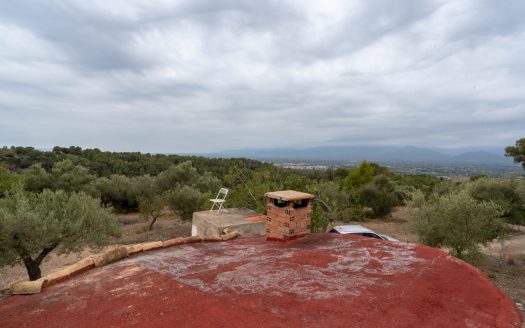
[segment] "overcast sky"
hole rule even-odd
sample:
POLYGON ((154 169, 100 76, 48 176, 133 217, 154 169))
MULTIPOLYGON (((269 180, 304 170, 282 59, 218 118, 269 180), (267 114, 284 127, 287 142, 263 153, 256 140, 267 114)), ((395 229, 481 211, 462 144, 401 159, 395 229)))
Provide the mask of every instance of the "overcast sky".
POLYGON ((45 147, 76 145, 111 150, 137 150, 151 152, 205 152, 229 149, 342 144, 406 145, 440 147, 504 147, 525 135, 525 0, 464 0, 436 1, 413 0, 273 1, 180 1, 80 0, 76 1, 18 0, 0 2, 0 145, 27 145, 45 147))

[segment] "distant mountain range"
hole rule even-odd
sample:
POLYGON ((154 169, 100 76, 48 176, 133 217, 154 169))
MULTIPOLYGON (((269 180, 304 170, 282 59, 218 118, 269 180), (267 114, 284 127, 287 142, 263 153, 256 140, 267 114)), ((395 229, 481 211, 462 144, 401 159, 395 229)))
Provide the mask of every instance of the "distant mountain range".
POLYGON ((465 152, 457 154, 448 154, 444 152, 430 149, 410 146, 401 147, 387 146, 321 146, 323 147, 301 148, 251 149, 224 151, 208 154, 199 154, 214 157, 244 157, 261 160, 270 161, 358 161, 366 160, 379 162, 404 163, 441 163, 482 164, 502 164, 513 165, 512 159, 504 156, 503 152, 500 154, 484 150, 465 152))

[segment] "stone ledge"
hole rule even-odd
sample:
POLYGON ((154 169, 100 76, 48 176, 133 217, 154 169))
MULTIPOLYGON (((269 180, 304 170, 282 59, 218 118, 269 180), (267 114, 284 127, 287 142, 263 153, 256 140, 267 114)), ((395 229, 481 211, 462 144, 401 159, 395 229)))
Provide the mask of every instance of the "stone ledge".
POLYGON ((164 241, 157 241, 117 247, 94 258, 92 257, 85 258, 71 265, 62 268, 34 281, 19 281, 11 284, 10 289, 12 295, 26 295, 40 293, 43 288, 50 286, 69 279, 95 268, 97 268, 143 252, 163 248, 172 247, 178 245, 201 242, 209 242, 226 241, 238 237, 240 234, 236 231, 230 231, 218 237, 206 239, 198 236, 180 237, 164 241))

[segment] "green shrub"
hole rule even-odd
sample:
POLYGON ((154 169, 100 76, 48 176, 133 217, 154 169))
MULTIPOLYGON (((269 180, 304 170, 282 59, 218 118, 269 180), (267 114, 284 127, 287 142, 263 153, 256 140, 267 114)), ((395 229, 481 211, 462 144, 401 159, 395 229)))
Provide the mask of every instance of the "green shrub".
POLYGON ((465 188, 470 195, 475 199, 479 201, 491 201, 499 205, 502 211, 502 216, 508 223, 517 224, 525 224, 525 201, 521 195, 524 182, 516 179, 500 179, 481 178, 466 184, 465 188))
POLYGON ((23 173, 22 178, 23 184, 26 190, 33 192, 40 192, 46 189, 53 189, 51 177, 49 173, 45 171, 40 164, 33 164, 23 173))
POLYGON ((427 195, 434 192, 434 188, 442 182, 440 178, 433 176, 429 175, 415 174, 414 175, 408 174, 393 174, 392 176, 398 190, 401 194, 401 200, 408 200, 410 192, 416 189, 423 191, 427 195))
POLYGON ((200 192, 194 188, 189 186, 183 186, 177 189, 168 191, 166 194, 166 201, 168 205, 172 210, 180 215, 184 219, 191 219, 192 213, 196 211, 203 210, 205 206, 206 202, 210 195, 200 192))
POLYGON ((346 177, 343 181, 343 185, 346 190, 349 191, 353 189, 356 189, 371 182, 375 176, 380 175, 380 174, 385 175, 389 173, 389 170, 385 167, 383 167, 375 163, 370 163, 366 161, 362 161, 357 167, 351 169, 346 177))
POLYGON ((136 211, 138 208, 138 200, 142 193, 142 189, 139 185, 139 180, 136 178, 130 178, 123 175, 113 175, 109 178, 100 178, 93 182, 93 187, 94 191, 91 193, 95 196, 101 198, 103 204, 113 206, 117 212, 125 212, 136 211))
POLYGON ((83 191, 88 192, 91 182, 95 180, 95 176, 91 175, 85 167, 73 164, 70 160, 63 160, 65 161, 56 162, 52 168, 51 172, 47 172, 40 164, 31 165, 24 173, 22 179, 26 190, 34 192, 40 192, 45 189, 56 190, 63 190, 67 192, 76 192, 83 191))
POLYGON ((355 221, 361 222, 368 221, 372 217, 374 213, 369 208, 365 208, 360 206, 354 207, 349 207, 342 210, 336 212, 335 216, 336 220, 344 222, 348 222, 355 221))
POLYGON ((160 191, 164 192, 168 190, 177 188, 181 186, 189 186, 193 185, 197 182, 198 174, 197 170, 193 167, 191 161, 187 161, 176 165, 170 166, 168 169, 160 173, 157 177, 157 184, 160 190, 160 191))
POLYGON ((329 216, 325 208, 322 207, 317 205, 313 206, 312 210, 311 221, 311 231, 314 232, 324 232, 327 227, 328 227, 330 223, 329 220, 329 216))
POLYGON ((434 247, 448 247, 452 250, 452 254, 463 259, 473 259, 479 255, 479 245, 484 244, 496 238, 500 238, 505 235, 506 227, 504 222, 500 217, 502 212, 499 206, 491 201, 478 201, 465 191, 443 195, 434 194, 427 198, 420 192, 416 193, 409 205, 408 217, 411 221, 413 229, 418 235, 421 242, 434 247))
POLYGON ((91 175, 85 167, 73 164, 70 160, 65 160, 56 163, 51 170, 51 184, 53 190, 63 190, 67 192, 73 192, 86 191, 89 184, 95 180, 95 176, 91 175))
POLYGON ((389 178, 384 175, 375 176, 372 181, 359 189, 360 200, 363 205, 372 209, 373 211, 374 217, 380 217, 389 214, 395 206, 399 205, 401 202, 399 197, 395 190, 395 187, 389 178))
POLYGON ((5 193, 6 192, 15 185, 19 179, 16 175, 12 174, 5 168, 0 164, 0 197, 2 197, 5 193))

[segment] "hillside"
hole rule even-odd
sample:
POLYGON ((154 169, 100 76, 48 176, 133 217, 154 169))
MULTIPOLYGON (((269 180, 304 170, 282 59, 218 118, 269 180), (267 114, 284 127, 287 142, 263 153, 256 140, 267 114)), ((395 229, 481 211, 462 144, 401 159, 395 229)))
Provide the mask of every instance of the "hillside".
POLYGON ((512 159, 506 157, 501 153, 496 153, 491 150, 465 151, 457 154, 425 148, 409 146, 402 147, 386 146, 329 146, 302 148, 281 148, 251 149, 233 150, 207 154, 214 157, 244 157, 262 160, 299 160, 310 161, 314 160, 337 161, 354 161, 358 162, 364 160, 381 162, 418 163, 457 163, 496 164, 514 166, 512 159))

